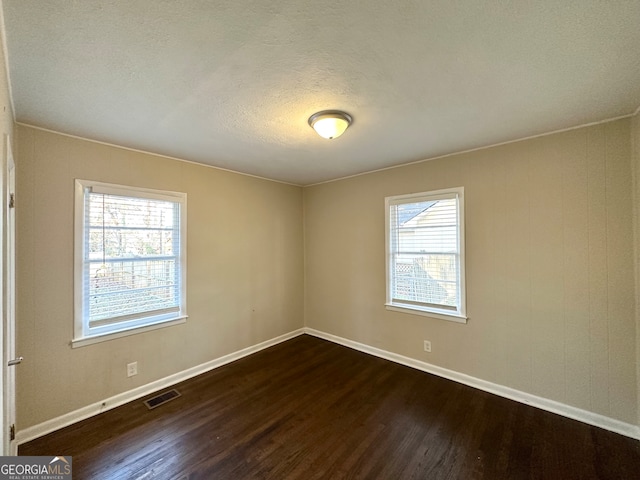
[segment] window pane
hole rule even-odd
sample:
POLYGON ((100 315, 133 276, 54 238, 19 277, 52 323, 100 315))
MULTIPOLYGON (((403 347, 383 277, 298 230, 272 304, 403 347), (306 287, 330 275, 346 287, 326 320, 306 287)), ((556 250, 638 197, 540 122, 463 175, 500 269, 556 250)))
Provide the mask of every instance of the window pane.
POLYGON ((391 284, 391 300, 438 306, 455 309, 459 303, 459 265, 457 211, 457 197, 415 202, 399 203, 390 207, 390 224, 391 284))
POLYGON ((457 305, 458 292, 457 279, 458 278, 456 255, 435 255, 401 255, 396 258, 395 265, 395 272, 394 299, 431 304, 453 306, 457 305))
POLYGON ((164 261, 135 261, 117 262, 105 264, 99 262, 90 264, 89 292, 89 321, 94 322, 106 319, 177 307, 179 303, 179 292, 178 285, 172 280, 176 278, 175 259, 164 261))
POLYGON ((179 240, 179 204, 167 201, 89 193, 87 199, 85 232, 87 241, 85 273, 85 283, 89 298, 87 304, 88 312, 87 319, 90 324, 107 319, 177 308, 180 304, 179 240))

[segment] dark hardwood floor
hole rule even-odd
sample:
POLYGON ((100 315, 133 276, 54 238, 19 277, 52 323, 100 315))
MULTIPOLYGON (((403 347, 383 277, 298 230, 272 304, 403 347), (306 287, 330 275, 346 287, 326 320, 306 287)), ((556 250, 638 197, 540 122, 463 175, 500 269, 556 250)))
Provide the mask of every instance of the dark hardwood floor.
POLYGON ((175 386, 183 396, 153 410, 146 409, 141 399, 20 446, 20 455, 73 455, 74 479, 207 479, 525 479, 640 479, 640 442, 346 348, 305 334, 175 386))

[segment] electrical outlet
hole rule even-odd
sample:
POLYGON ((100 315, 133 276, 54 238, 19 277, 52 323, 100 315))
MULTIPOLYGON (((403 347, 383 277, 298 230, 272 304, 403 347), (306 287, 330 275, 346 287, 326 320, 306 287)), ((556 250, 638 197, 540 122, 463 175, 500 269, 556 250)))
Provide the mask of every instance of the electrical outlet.
POLYGON ((127 364, 127 376, 130 377, 137 375, 138 371, 137 370, 137 366, 138 368, 137 362, 134 362, 127 364))
POLYGON ((424 351, 427 352, 431 352, 431 342, 427 340, 424 340, 424 351))

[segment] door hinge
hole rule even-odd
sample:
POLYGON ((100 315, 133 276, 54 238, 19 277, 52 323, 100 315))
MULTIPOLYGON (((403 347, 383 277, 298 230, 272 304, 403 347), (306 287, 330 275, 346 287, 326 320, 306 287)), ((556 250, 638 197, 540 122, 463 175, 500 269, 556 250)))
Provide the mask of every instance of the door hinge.
POLYGON ((9 199, 9 208, 15 208, 15 194, 13 193, 11 193, 9 199))
POLYGON ((10 427, 9 431, 10 441, 16 440, 15 439, 15 424, 12 424, 10 427))

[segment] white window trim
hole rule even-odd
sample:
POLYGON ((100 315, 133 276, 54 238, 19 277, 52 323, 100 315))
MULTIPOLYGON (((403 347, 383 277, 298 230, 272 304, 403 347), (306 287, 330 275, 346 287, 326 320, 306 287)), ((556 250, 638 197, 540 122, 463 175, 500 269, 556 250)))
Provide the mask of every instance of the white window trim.
POLYGON ((70 345, 75 348, 166 327, 185 323, 188 317, 186 307, 187 227, 187 197, 185 193, 126 186, 86 180, 75 179, 74 227, 74 335, 70 345), (94 332, 89 332, 89 327, 85 322, 83 316, 84 293, 83 288, 84 250, 85 194, 90 189, 95 192, 176 202, 180 204, 180 261, 181 283, 181 305, 179 311, 149 323, 134 320, 129 322, 122 322, 121 328, 111 329, 106 332, 93 328, 94 332))
POLYGON ((385 197, 385 251, 386 297, 385 308, 390 311, 430 317, 460 323, 467 323, 466 306, 465 244, 464 199, 464 187, 451 188, 403 195, 385 197), (457 197, 458 205, 457 211, 459 266, 459 277, 458 281, 460 302, 455 311, 419 305, 411 305, 404 303, 394 303, 392 299, 391 277, 392 265, 392 258, 390 248, 390 208, 393 204, 435 200, 446 198, 450 198, 452 194, 457 197))

